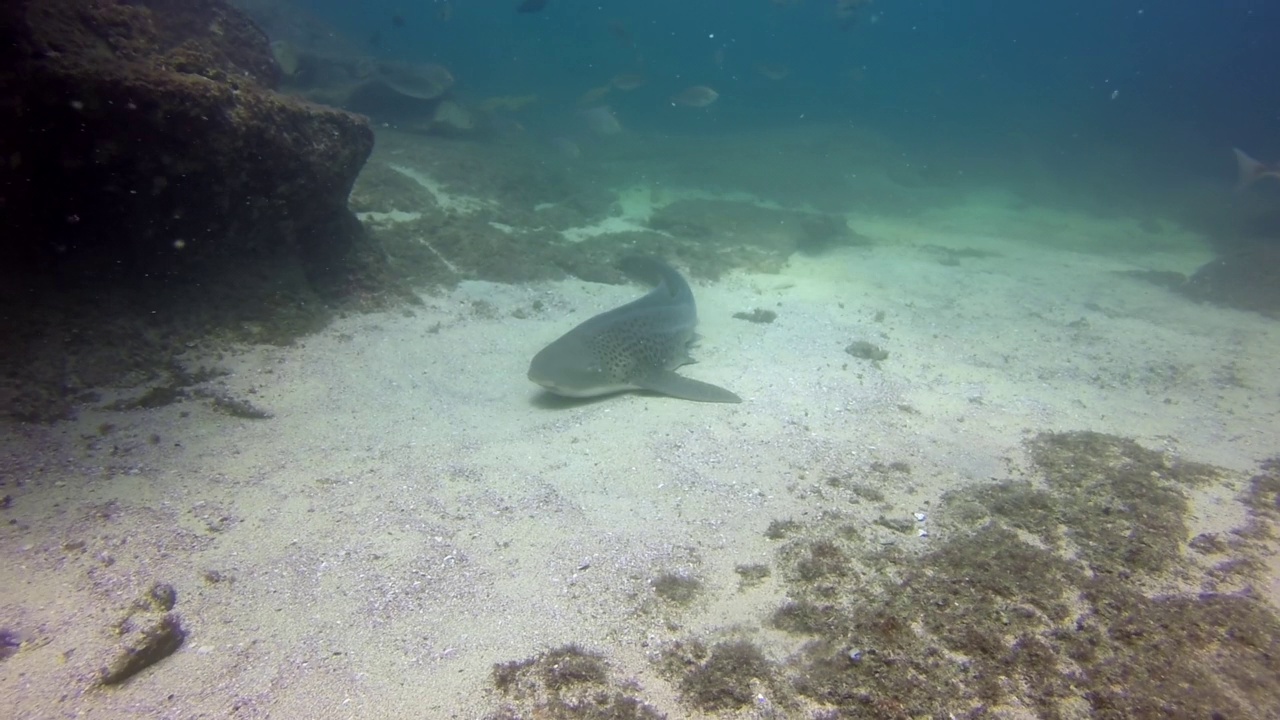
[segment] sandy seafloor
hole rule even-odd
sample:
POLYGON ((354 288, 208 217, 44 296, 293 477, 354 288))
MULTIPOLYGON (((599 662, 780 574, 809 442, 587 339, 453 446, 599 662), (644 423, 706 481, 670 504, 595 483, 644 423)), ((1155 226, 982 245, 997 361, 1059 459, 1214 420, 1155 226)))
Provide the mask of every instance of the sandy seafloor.
MULTIPOLYGON (((827 475, 864 471, 874 463, 908 462, 910 477, 882 477, 883 503, 840 508, 867 520, 867 537, 920 549, 946 541, 945 532, 900 535, 870 523, 877 516, 928 513, 946 490, 1009 475, 1024 462, 1023 440, 1042 430, 1090 430, 1130 437, 1146 446, 1247 474, 1280 450, 1280 335, 1274 320, 1190 301, 1116 271, 1157 268, 1190 272, 1209 256, 1197 251, 1100 255, 1066 251, 986 219, 980 208, 957 208, 955 215, 903 220, 863 217, 859 231, 891 242, 793 259, 781 275, 732 274, 713 284, 695 283, 703 337, 685 374, 730 388, 745 398, 741 405, 702 404, 630 393, 581 404, 551 402, 524 377, 532 353, 576 323, 637 296, 643 288, 568 281, 517 286, 468 281, 444 294, 423 294, 425 306, 349 317, 291 347, 192 348, 186 363, 230 372, 208 384, 272 412, 266 420, 233 419, 196 400, 130 413, 85 409, 74 422, 8 428, 0 442, 4 475, 14 497, 0 540, 0 618, 30 643, 0 667, 0 702, 9 717, 479 717, 495 708, 490 668, 572 641, 604 654, 618 675, 637 679, 642 697, 673 717, 686 716, 672 686, 652 669, 651 655, 670 639, 736 627, 779 658, 798 644, 764 625, 784 594, 776 579, 740 592, 735 564, 770 562, 777 545, 762 534, 773 519, 814 517, 830 502, 811 490, 827 475), (117 689, 89 689, 122 610, 155 580, 172 583, 189 637, 179 652, 117 689), (651 579, 670 570, 700 577, 708 590, 691 608, 667 610, 654 596, 651 579), (986 250, 995 254, 944 265, 925 245, 986 250), (845 354, 852 340, 870 340, 890 353, 879 365, 845 354), (776 322, 756 325, 731 316, 759 307, 777 312, 776 322)), ((1195 492, 1193 533, 1238 527, 1246 520, 1237 485, 1195 492)))

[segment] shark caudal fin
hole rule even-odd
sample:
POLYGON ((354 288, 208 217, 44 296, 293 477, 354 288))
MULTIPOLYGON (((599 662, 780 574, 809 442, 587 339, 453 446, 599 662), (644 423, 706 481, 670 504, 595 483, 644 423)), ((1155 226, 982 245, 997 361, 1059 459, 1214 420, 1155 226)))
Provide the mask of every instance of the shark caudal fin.
POLYGON ((1280 179, 1280 169, 1271 167, 1251 157, 1237 148, 1232 148, 1237 162, 1238 174, 1237 191, 1243 191, 1257 181, 1268 176, 1280 179))

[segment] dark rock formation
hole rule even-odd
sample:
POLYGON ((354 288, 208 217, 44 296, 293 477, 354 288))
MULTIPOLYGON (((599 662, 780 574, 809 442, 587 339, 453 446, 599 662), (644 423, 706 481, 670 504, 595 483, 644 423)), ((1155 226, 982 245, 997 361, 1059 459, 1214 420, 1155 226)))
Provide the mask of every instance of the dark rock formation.
MULTIPOLYGON (((75 354, 63 338, 102 333, 105 325, 125 325, 128 336, 189 333, 212 325, 269 324, 283 312, 297 326, 313 327, 324 297, 359 283, 365 249, 362 229, 345 205, 353 181, 372 149, 373 135, 364 118, 275 93, 279 72, 265 36, 244 15, 221 0, 15 0, 0 7, 0 221, 0 330, 5 336, 4 374, 47 358, 75 354), (148 328, 121 321, 132 309, 148 328)), ((55 377, 64 394, 87 382, 55 377)), ((152 355, 159 345, 139 351, 152 355)))

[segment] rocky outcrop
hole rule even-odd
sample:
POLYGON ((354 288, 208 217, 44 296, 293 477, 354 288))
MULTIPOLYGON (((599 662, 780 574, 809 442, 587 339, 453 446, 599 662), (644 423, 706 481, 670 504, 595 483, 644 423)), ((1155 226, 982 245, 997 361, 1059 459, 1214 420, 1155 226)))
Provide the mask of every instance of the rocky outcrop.
MULTIPOLYGON (((87 335, 63 324, 77 322, 97 333, 135 308, 150 330, 128 327, 125 334, 154 336, 157 324, 184 333, 204 322, 270 324, 287 304, 293 324, 312 327, 323 297, 359 283, 363 230, 346 207, 348 192, 372 148, 373 134, 365 118, 276 93, 280 73, 265 36, 248 18, 222 0, 13 0, 0 7, 0 183, 0 307, 0 332, 21 342, 8 343, 6 360, 21 367, 43 360, 30 352, 64 356, 73 351, 58 338, 87 335), (111 317, 94 316, 110 306, 111 317)), ((75 377, 58 381, 73 390, 75 377)))
POLYGON ((221 0, 30 0, 8 4, 4 20, 6 44, 3 61, 5 118, 0 129, 4 167, 0 178, 5 226, 24 231, 4 250, 11 261, 99 274, 134 271, 179 274, 206 258, 295 249, 309 273, 320 272, 350 245, 355 228, 348 220, 345 197, 372 148, 372 132, 362 118, 336 110, 305 104, 273 92, 280 76, 265 36, 245 17, 221 0))

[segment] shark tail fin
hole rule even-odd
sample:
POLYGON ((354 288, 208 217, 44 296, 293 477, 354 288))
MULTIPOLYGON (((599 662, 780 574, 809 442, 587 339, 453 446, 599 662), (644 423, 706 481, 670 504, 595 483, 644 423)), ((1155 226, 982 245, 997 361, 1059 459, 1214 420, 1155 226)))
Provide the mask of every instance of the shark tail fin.
POLYGON ((1237 162, 1238 176, 1237 191, 1243 191, 1261 178, 1274 172, 1263 163, 1251 157, 1237 148, 1232 148, 1237 162))
POLYGON ((682 276, 673 268, 661 259, 647 256, 629 256, 622 259, 619 266, 623 273, 634 278, 649 282, 658 287, 665 287, 673 300, 693 303, 692 290, 682 276))

